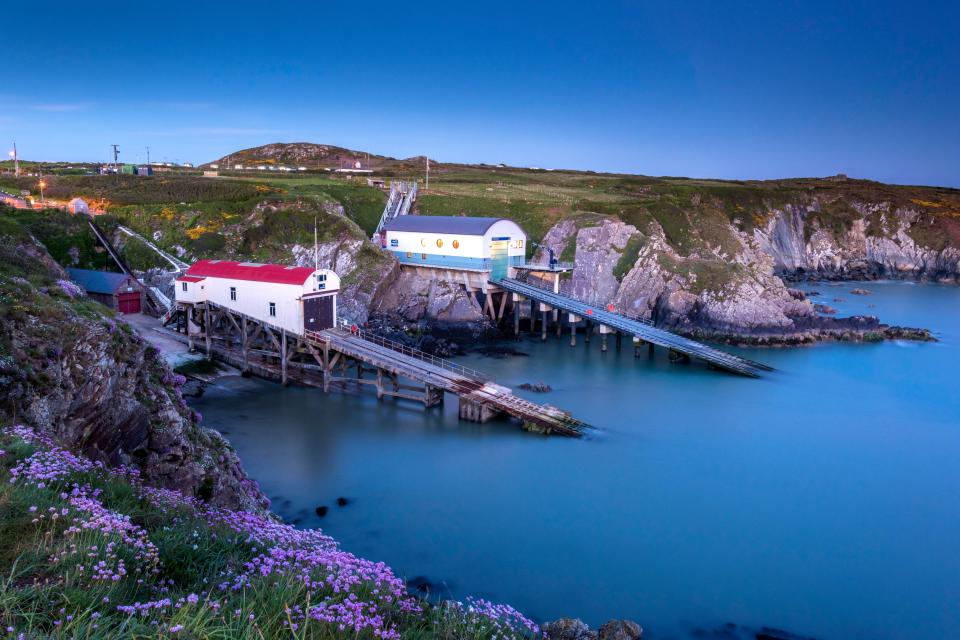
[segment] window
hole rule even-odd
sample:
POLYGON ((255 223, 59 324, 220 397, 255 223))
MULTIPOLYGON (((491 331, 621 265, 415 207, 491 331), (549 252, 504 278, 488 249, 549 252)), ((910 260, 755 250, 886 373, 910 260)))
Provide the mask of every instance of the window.
POLYGON ((230 287, 230 299, 231 301, 235 301, 237 300, 236 287, 230 287))
POLYGON ((408 259, 412 258, 412 252, 407 251, 406 256, 408 259))
POLYGON ((317 274, 317 280, 320 282, 325 282, 327 279, 327 275, 325 274, 317 274))
POLYGON ((186 292, 187 290, 188 292, 188 283, 184 281, 183 283, 182 281, 182 291, 186 292))
POLYGON ((276 315, 276 306, 274 302, 269 302, 269 316, 271 317, 275 317, 276 315))

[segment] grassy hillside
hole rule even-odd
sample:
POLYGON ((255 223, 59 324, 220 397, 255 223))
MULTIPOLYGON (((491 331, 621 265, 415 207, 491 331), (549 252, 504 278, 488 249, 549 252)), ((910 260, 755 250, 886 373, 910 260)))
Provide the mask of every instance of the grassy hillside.
POLYGON ((261 638, 512 639, 540 637, 539 627, 511 608, 479 600, 432 606, 407 594, 406 585, 387 566, 348 554, 319 530, 298 530, 266 516, 215 508, 172 491, 148 487, 131 468, 110 469, 61 448, 50 439, 18 425, 0 431, 0 563, 0 625, 10 637, 37 638, 261 638))

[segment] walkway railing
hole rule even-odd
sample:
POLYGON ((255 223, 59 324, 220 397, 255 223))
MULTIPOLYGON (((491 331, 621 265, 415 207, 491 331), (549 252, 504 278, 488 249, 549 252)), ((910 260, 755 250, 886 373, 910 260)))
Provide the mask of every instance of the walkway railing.
MULTIPOLYGON (((354 336, 372 344, 378 345, 424 362, 431 365, 480 382, 492 382, 493 378, 481 372, 438 357, 397 341, 392 340, 350 324, 346 322, 341 322, 340 329, 349 333, 354 336)), ((306 332, 307 337, 327 341, 322 333, 314 332, 306 332)))

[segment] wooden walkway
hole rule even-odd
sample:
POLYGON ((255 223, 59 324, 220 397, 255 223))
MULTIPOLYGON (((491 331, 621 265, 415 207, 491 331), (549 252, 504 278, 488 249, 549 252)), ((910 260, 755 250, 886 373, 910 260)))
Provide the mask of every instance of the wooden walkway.
POLYGON ((572 436, 580 436, 590 426, 558 408, 534 403, 515 396, 509 388, 497 384, 481 373, 360 330, 353 332, 336 329, 330 329, 320 332, 308 332, 306 338, 319 347, 327 346, 338 352, 392 374, 421 382, 427 385, 458 396, 461 401, 461 417, 484 420, 488 411, 508 414, 544 432, 572 436), (467 412, 474 412, 474 416, 465 416, 464 402, 468 404, 467 412))
POLYGON ((772 371, 769 366, 740 357, 656 327, 640 319, 632 318, 514 279, 505 278, 491 283, 509 292, 570 314, 572 321, 585 320, 636 338, 651 345, 656 345, 666 348, 687 358, 697 358, 714 367, 749 377, 758 377, 761 371, 772 371))
POLYGON ((520 420, 527 430, 576 437, 582 435, 591 427, 563 410, 546 404, 538 404, 513 395, 511 390, 482 373, 359 329, 334 329, 296 334, 230 309, 210 303, 190 304, 180 303, 177 315, 171 319, 185 335, 191 349, 202 345, 209 357, 217 356, 247 372, 278 379, 284 384, 293 381, 324 388, 374 386, 378 397, 395 397, 422 402, 427 408, 442 403, 446 392, 458 396, 460 418, 468 421, 484 422, 502 413, 520 420))

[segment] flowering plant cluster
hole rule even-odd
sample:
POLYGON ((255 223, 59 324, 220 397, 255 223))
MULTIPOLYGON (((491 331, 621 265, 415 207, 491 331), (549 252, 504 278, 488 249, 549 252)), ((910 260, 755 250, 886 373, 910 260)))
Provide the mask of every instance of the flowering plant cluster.
POLYGON ((82 297, 85 293, 83 289, 72 281, 60 279, 57 284, 62 292, 70 298, 82 297))
MULTIPOLYGON (((405 637, 503 639, 540 638, 540 627, 511 607, 478 600, 432 606, 409 594, 405 584, 387 565, 356 557, 319 530, 299 530, 268 515, 221 509, 176 491, 148 486, 134 467, 109 468, 61 448, 49 438, 19 425, 0 432, 0 472, 6 469, 10 479, 0 487, 35 502, 24 508, 24 525, 34 531, 32 540, 46 559, 33 573, 53 572, 45 577, 22 575, 18 582, 33 580, 34 588, 50 591, 49 615, 36 616, 36 594, 26 597, 20 615, 14 605, 0 612, 0 626, 13 636, 114 637, 296 637, 398 639, 405 637)), ((15 581, 0 582, 0 602, 17 602, 17 596, 6 592, 15 581)))

